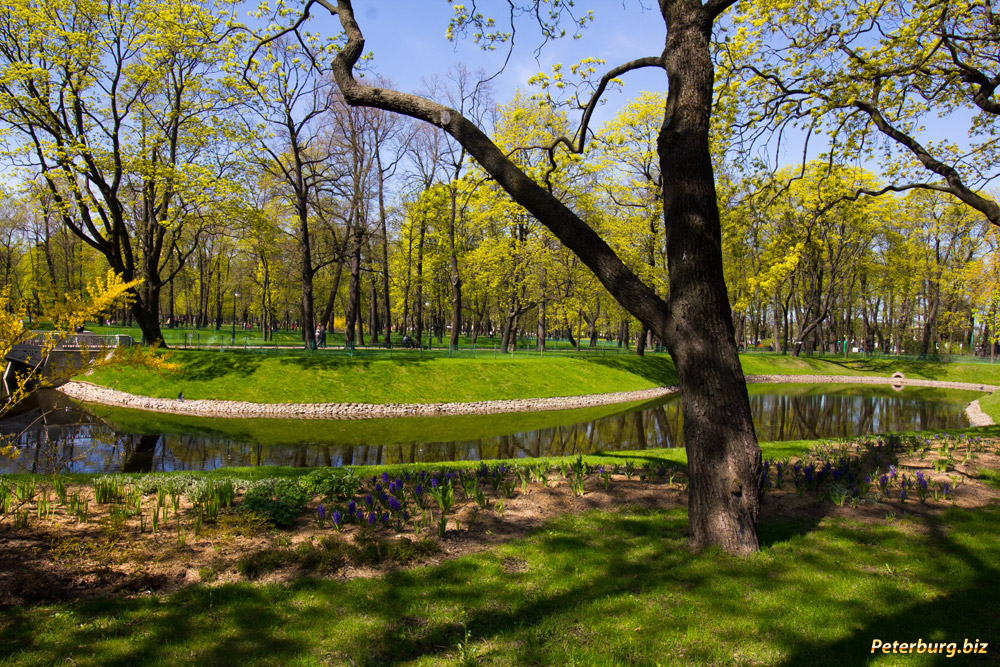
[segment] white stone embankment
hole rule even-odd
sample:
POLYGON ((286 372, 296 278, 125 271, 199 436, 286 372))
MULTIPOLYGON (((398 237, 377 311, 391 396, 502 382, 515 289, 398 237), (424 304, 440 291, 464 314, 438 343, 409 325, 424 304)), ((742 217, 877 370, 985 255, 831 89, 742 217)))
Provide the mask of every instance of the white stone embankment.
POLYGON ((364 419, 415 416, 482 414, 575 409, 618 403, 650 400, 676 392, 677 387, 663 387, 646 390, 577 396, 432 404, 300 403, 268 404, 237 401, 215 400, 180 400, 138 396, 85 382, 69 382, 58 388, 64 393, 77 400, 134 409, 166 413, 207 417, 249 418, 342 419, 364 419))
MULTIPOLYGON (((86 382, 69 382, 58 388, 67 395, 81 401, 155 412, 206 417, 245 418, 358 419, 418 416, 508 413, 516 412, 562 410, 655 399, 678 391, 678 387, 663 387, 645 390, 579 396, 430 404, 300 403, 265 404, 240 401, 212 400, 181 400, 138 396, 86 382)), ((834 383, 888 385, 899 388, 905 386, 934 387, 987 392, 991 393, 1000 387, 986 384, 907 379, 897 377, 793 375, 747 375, 747 383, 781 383, 814 384, 834 383)), ((993 420, 982 411, 976 400, 965 409, 972 426, 994 425, 993 420)))

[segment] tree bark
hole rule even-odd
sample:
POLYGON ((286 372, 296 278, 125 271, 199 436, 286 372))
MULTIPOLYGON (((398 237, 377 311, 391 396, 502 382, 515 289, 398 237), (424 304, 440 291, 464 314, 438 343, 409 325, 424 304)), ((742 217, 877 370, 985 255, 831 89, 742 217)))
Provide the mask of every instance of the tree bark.
POLYGON ((661 167, 670 289, 669 303, 664 301, 623 263, 605 241, 569 208, 518 168, 480 129, 455 110, 423 98, 393 90, 361 86, 353 77, 353 68, 364 51, 364 40, 349 0, 338 0, 336 7, 323 3, 338 16, 348 40, 333 61, 333 76, 349 104, 371 106, 398 112, 441 127, 458 141, 505 190, 579 257, 624 308, 665 341, 675 362, 681 384, 690 480, 689 509, 693 545, 698 548, 716 544, 730 553, 745 554, 758 550, 757 527, 761 462, 743 376, 736 350, 733 323, 722 268, 721 229, 709 144, 709 129, 714 79, 710 50, 712 22, 732 2, 711 0, 704 6, 696 0, 661 0, 661 11, 668 30, 663 55, 654 61, 668 72, 669 90, 664 122, 657 142, 661 167))
POLYGON ((724 278, 721 247, 721 228, 709 142, 709 119, 711 115, 714 74, 710 54, 711 24, 701 3, 687 0, 661 0, 661 8, 668 30, 663 56, 670 84, 665 117, 658 141, 663 187, 664 212, 670 285, 669 324, 662 333, 677 369, 682 395, 685 445, 689 470, 689 519, 695 548, 717 545, 730 553, 745 554, 759 549, 757 534, 761 461, 742 370, 737 352, 733 322, 724 278))

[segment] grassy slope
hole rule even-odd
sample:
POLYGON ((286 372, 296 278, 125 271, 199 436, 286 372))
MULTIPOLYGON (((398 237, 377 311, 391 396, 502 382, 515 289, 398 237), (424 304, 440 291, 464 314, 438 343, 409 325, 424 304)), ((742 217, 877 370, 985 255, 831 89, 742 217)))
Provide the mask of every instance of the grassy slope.
MULTIPOLYGON (((559 357, 470 358, 422 357, 413 353, 389 358, 296 354, 272 356, 236 351, 180 351, 172 359, 182 367, 175 373, 158 374, 139 367, 103 368, 84 379, 140 395, 171 398, 183 391, 187 399, 212 398, 261 402, 357 402, 370 403, 409 402, 420 403, 546 397, 635 390, 677 384, 676 372, 670 359, 661 355, 642 358, 627 355, 585 358, 559 357)), ((911 378, 1000 384, 1000 365, 985 364, 827 358, 793 358, 788 356, 755 354, 741 357, 746 374, 889 375, 898 369, 911 378)))
POLYGON ((126 367, 99 369, 86 380, 141 395, 172 398, 182 391, 187 399, 218 398, 266 403, 297 402, 422 403, 548 397, 645 389, 676 383, 676 375, 669 359, 662 356, 641 359, 637 357, 612 357, 581 359, 563 357, 484 359, 409 356, 381 359, 318 355, 269 355, 241 352, 177 351, 172 359, 182 367, 176 372, 160 374, 141 368, 126 367))

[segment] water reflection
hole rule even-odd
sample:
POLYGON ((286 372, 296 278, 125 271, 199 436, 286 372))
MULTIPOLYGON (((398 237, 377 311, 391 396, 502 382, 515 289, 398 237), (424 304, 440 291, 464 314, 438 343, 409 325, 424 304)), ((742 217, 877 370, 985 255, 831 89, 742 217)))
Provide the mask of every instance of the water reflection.
MULTIPOLYGON (((246 433, 246 426, 237 420, 203 420, 212 427, 200 429, 187 423, 171 425, 169 417, 151 433, 149 428, 126 429, 79 408, 54 391, 39 395, 20 414, 0 422, 0 434, 17 434, 20 455, 16 462, 0 461, 0 472, 81 472, 202 470, 228 466, 331 466, 570 455, 605 450, 635 450, 679 446, 682 423, 679 400, 674 396, 609 415, 565 425, 566 414, 544 413, 551 426, 504 433, 495 418, 463 423, 463 437, 445 442, 419 442, 421 429, 408 422, 404 432, 381 431, 376 441, 359 445, 356 433, 345 443, 343 422, 333 423, 284 421, 277 424, 278 431, 307 427, 308 437, 282 441, 246 433)), ((967 393, 909 389, 896 394, 889 388, 830 386, 809 389, 791 384, 751 387, 751 404, 759 438, 763 441, 840 437, 901 430, 961 428, 968 425, 963 405, 974 396, 967 393)), ((422 434, 441 432, 440 421, 458 418, 437 418, 422 434)), ((517 415, 499 422, 517 425, 517 415)), ((140 421, 150 422, 151 417, 143 415, 140 421)))

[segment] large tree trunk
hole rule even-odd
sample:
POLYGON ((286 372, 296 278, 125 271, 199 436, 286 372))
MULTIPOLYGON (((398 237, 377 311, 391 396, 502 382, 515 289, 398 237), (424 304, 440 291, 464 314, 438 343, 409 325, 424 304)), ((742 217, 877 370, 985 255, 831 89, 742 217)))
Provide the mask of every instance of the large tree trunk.
POLYGON ((697 548, 715 544, 732 553, 748 553, 758 550, 757 527, 761 462, 744 379, 737 352, 733 322, 723 272, 720 222, 709 143, 709 121, 712 105, 714 75, 710 55, 710 34, 700 2, 664 0, 662 5, 668 31, 663 55, 670 83, 664 122, 657 142, 661 168, 670 288, 669 302, 670 326, 662 334, 676 366, 681 387, 685 445, 689 471, 689 518, 693 545, 697 548))
POLYGON ((506 192, 543 224, 590 268, 617 301, 667 343, 676 365, 681 387, 690 479, 689 510, 693 544, 697 547, 716 545, 732 553, 743 554, 758 550, 757 526, 761 462, 744 381, 735 346, 733 322, 723 275, 720 224, 708 138, 714 78, 710 54, 712 22, 731 3, 714 0, 703 6, 698 0, 660 0, 668 35, 662 57, 640 59, 618 68, 618 74, 645 66, 664 66, 669 78, 669 93, 658 148, 662 174, 670 291, 668 304, 627 267, 605 241, 569 208, 519 169, 483 132, 458 111, 423 98, 393 90, 363 86, 353 78, 354 67, 364 52, 364 39, 349 0, 338 0, 335 10, 347 39, 331 65, 334 77, 349 104, 371 106, 406 114, 440 127, 461 143, 506 192))

